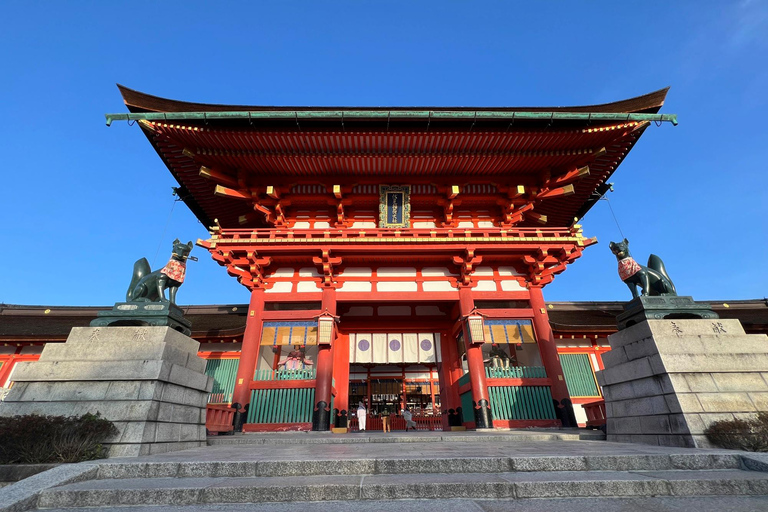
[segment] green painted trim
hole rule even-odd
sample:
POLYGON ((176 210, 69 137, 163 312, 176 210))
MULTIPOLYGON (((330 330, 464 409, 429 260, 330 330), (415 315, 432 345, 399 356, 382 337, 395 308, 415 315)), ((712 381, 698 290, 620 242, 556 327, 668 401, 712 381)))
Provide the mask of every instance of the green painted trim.
POLYGON ((556 419, 550 388, 546 386, 489 386, 488 390, 494 418, 501 420, 535 420, 556 419))
POLYGON ((559 354, 560 360, 570 397, 599 397, 600 393, 595 378, 590 359, 588 354, 559 354))
POLYGON ((473 400, 472 399, 472 392, 468 391, 460 396, 462 409, 462 420, 464 423, 473 422, 475 421, 473 400))
POLYGON ((209 359, 206 363, 205 374, 213 378, 214 382, 211 393, 209 394, 208 403, 231 403, 235 384, 237 371, 239 364, 239 359, 209 359))
POLYGON ((315 388, 297 388, 293 389, 261 389, 253 390, 251 394, 251 400, 248 413, 247 423, 308 423, 312 421, 312 414, 314 406, 315 388))
POLYGON ((559 120, 600 121, 643 121, 670 122, 674 125, 678 125, 677 114, 608 113, 560 112, 470 111, 422 111, 418 110, 378 111, 327 111, 320 110, 316 111, 243 111, 221 112, 168 112, 118 113, 105 114, 106 123, 109 127, 113 121, 135 121, 139 120, 160 121, 189 120, 244 120, 279 120, 352 119, 399 119, 474 120, 533 120, 554 121, 559 120))

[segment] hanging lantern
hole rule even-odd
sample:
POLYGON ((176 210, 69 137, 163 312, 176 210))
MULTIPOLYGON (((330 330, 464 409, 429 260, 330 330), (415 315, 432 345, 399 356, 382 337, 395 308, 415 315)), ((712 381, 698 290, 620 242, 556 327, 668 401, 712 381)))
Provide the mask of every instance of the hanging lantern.
POLYGON ((321 315, 323 316, 318 317, 318 345, 328 345, 332 343, 333 338, 334 318, 331 316, 321 315))
POLYGON ((466 317, 469 339, 471 344, 480 344, 485 343, 483 317, 478 314, 474 314, 466 317))

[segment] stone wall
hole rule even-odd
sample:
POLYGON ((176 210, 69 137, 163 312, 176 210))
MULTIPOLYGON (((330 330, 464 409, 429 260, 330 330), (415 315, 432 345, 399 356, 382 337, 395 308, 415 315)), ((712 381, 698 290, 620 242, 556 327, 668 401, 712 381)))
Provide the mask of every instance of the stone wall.
POLYGON ((65 344, 46 344, 38 362, 19 363, 14 372, 14 386, 0 407, 0 416, 32 414, 72 416, 98 412, 101 416, 114 422, 120 434, 110 442, 110 457, 143 455, 203 446, 206 439, 205 423, 207 399, 213 380, 204 374, 205 361, 197 356, 198 342, 168 327, 90 327, 73 329, 65 344))
POLYGON ((606 403, 607 425, 607 440, 612 441, 695 447, 710 447, 703 433, 710 423, 719 420, 751 416, 760 411, 768 411, 768 337, 764 335, 746 335, 738 320, 647 320, 608 337, 612 351, 603 355, 605 370, 597 373, 598 381, 602 387, 606 403))

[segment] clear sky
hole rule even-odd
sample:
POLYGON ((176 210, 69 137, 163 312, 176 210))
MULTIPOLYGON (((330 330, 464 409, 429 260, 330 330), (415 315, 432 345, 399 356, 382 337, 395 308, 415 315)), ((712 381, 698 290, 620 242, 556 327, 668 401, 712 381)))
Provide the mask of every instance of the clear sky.
MULTIPOLYGON (((208 233, 181 202, 174 205, 171 189, 176 183, 138 128, 119 121, 107 129, 103 113, 126 111, 114 83, 156 95, 198 102, 276 105, 539 106, 592 104, 623 99, 672 86, 662 112, 679 115, 680 126, 651 126, 614 175, 615 191, 608 196, 623 234, 630 239, 633 255, 644 264, 651 251, 662 256, 680 294, 703 300, 763 299, 768 283, 767 179, 768 143, 768 1, 525 2, 383 1, 313 2, 131 2, 3 2, 0 36, 0 97, 2 160, 0 303, 54 305, 109 305, 123 299, 135 260, 145 255, 154 268, 166 262, 172 240, 206 238, 208 233)), ((631 296, 619 277, 607 242, 622 238, 606 201, 601 201, 583 219, 585 234, 600 240, 544 290, 546 300, 625 300, 631 296)), ((246 303, 249 293, 198 247, 177 301, 182 304, 246 303)))

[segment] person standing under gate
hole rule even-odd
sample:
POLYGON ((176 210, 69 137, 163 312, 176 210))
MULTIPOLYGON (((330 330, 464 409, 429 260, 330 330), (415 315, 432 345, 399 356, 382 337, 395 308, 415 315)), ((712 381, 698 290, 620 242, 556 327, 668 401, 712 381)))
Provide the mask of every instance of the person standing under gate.
POLYGON ((415 422, 414 422, 412 418, 412 414, 409 408, 406 408, 403 412, 403 419, 405 420, 406 424, 406 432, 407 432, 409 428, 413 428, 413 430, 417 430, 417 426, 415 422))
POLYGON ((389 412, 387 408, 384 408, 383 412, 381 413, 382 425, 382 430, 385 434, 387 432, 391 432, 390 423, 390 416, 389 412))
POLYGON ((366 431, 366 415, 367 413, 365 405, 361 399, 358 405, 357 411, 358 425, 360 431, 366 431))

